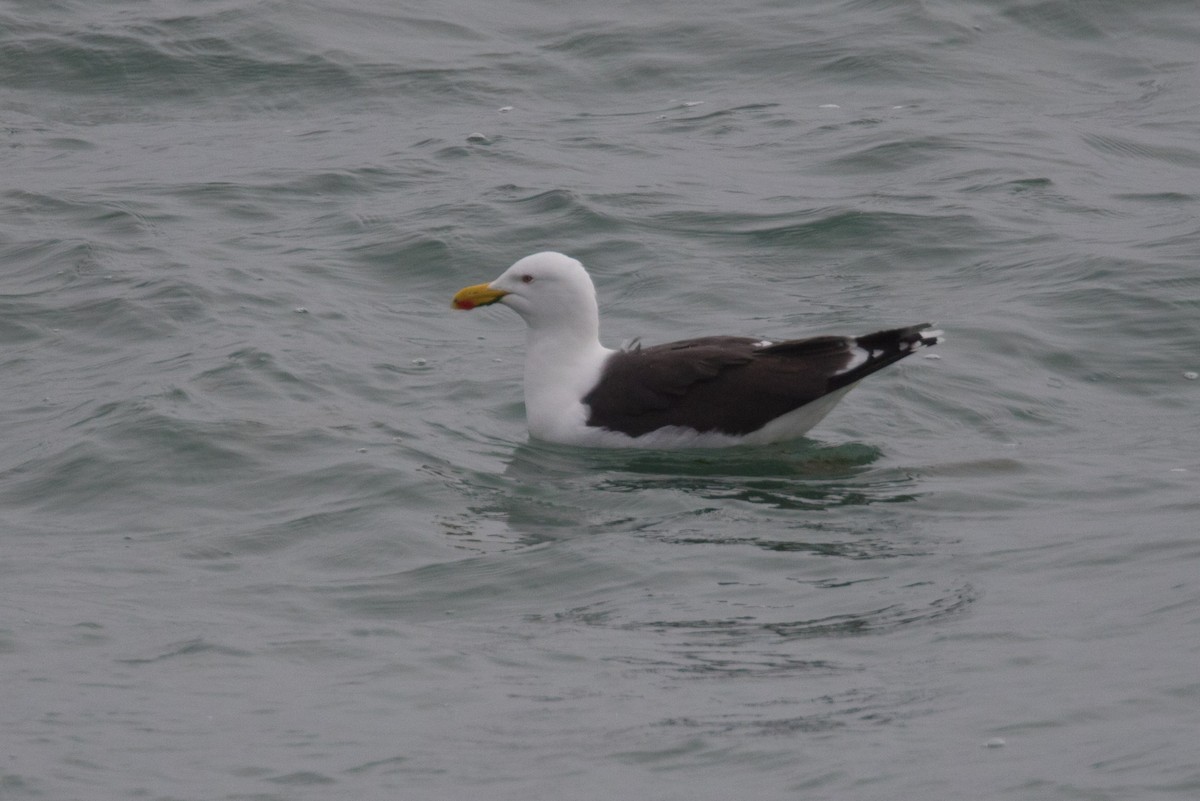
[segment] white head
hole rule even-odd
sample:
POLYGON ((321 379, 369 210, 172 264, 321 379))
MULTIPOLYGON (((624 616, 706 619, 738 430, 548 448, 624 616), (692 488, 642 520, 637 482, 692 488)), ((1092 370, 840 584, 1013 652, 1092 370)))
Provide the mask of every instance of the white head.
POLYGON ((469 309, 498 302, 511 308, 521 316, 534 332, 553 331, 585 336, 594 339, 598 337, 598 314, 594 285, 580 261, 556 252, 542 252, 520 259, 492 282, 463 288, 454 296, 453 307, 461 309, 469 309))
POLYGON ((508 306, 522 316, 528 325, 524 388, 526 411, 531 435, 551 441, 570 441, 586 430, 587 408, 580 400, 595 384, 610 353, 598 340, 599 326, 594 285, 580 262, 559 253, 543 252, 520 259, 491 283, 465 287, 455 295, 452 304, 457 309, 467 309, 497 303, 508 306))

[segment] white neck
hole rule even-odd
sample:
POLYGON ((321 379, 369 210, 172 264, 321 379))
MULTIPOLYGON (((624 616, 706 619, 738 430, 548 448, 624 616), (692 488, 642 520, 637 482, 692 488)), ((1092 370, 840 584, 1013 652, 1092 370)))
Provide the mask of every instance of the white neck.
POLYGON ((526 410, 530 433, 537 438, 554 441, 564 441, 586 426, 587 410, 580 400, 596 383, 604 363, 611 351, 600 344, 597 336, 598 320, 593 320, 592 325, 582 330, 576 327, 530 328, 528 332, 524 385, 526 410))

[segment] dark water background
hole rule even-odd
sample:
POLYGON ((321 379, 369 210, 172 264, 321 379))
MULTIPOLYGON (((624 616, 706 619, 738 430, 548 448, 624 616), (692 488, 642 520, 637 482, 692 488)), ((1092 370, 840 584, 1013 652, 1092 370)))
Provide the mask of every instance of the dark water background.
POLYGON ((1200 271, 1200 15, 1194 2, 839 0, 819 3, 337 2, 330 0, 9 0, 0 9, 0 798, 8 799, 1082 799, 1115 801, 1200 798, 1200 271), (950 335, 935 359, 910 359, 855 390, 806 443, 716 454, 593 453, 526 442, 520 391, 522 325, 504 310, 450 313, 449 295, 545 247, 566 251, 590 265, 602 297, 605 341, 657 341, 714 331, 775 337, 936 320, 950 335))

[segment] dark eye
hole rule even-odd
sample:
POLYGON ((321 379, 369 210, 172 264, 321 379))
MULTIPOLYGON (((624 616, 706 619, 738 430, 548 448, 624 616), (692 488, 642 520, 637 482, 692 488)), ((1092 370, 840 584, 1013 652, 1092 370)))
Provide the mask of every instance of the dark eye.
POLYGON ((534 276, 526 274, 521 277, 521 281, 526 284, 531 284, 534 280, 534 276))

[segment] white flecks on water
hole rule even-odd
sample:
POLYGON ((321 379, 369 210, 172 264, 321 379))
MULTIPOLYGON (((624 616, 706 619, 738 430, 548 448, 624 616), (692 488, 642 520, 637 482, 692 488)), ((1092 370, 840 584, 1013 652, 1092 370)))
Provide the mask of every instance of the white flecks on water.
POLYGON ((1193 371, 1187 371, 1183 373, 1183 377, 1188 380, 1196 380, 1200 377, 1200 373, 1193 371))

